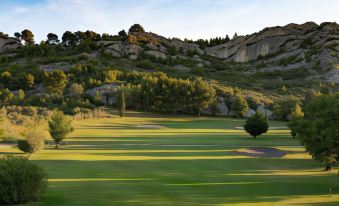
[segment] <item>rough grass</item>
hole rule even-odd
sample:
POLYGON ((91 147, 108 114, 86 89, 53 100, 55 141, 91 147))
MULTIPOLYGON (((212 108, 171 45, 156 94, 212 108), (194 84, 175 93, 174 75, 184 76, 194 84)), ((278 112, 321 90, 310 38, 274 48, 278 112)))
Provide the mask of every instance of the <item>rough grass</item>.
MULTIPOLYGON (((273 130, 257 139, 251 138, 241 130, 235 128, 243 125, 243 120, 239 119, 214 118, 170 117, 153 115, 148 117, 134 114, 127 118, 96 119, 75 121, 75 131, 68 140, 68 145, 64 146, 59 150, 49 147, 31 157, 34 162, 44 167, 49 174, 50 180, 48 191, 41 202, 26 204, 28 206, 37 206, 116 205, 206 205, 222 206, 226 205, 239 206, 256 205, 260 206, 283 205, 339 205, 339 184, 337 180, 336 171, 328 172, 322 171, 323 167, 320 163, 311 159, 297 141, 291 138, 288 130, 273 130), (282 158, 261 158, 242 156, 236 151, 242 148, 248 148, 253 147, 269 147, 279 149, 288 153, 282 158), (161 125, 160 129, 152 128, 141 128, 137 125, 161 125), (330 186, 333 193, 332 197, 328 196, 330 186)), ((14 148, 2 147, 0 155, 20 152, 14 148)), ((280 127, 286 124, 279 122, 270 122, 271 126, 280 127)))

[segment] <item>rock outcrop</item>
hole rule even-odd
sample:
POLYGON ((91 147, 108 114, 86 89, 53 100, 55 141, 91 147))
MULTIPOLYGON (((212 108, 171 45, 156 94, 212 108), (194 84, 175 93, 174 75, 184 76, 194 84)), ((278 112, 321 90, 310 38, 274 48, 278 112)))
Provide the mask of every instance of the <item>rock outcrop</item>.
POLYGON ((112 84, 107 84, 105 85, 100 86, 102 87, 97 87, 90 89, 86 91, 86 94, 94 98, 97 92, 98 92, 99 96, 100 95, 102 103, 106 105, 113 105, 115 101, 114 95, 117 90, 119 87, 118 85, 112 84))
POLYGON ((325 23, 318 25, 313 22, 308 22, 300 25, 296 24, 292 24, 282 27, 275 27, 267 28, 257 33, 246 36, 241 36, 224 44, 204 49, 206 54, 221 59, 238 62, 246 62, 269 56, 272 57, 284 53, 289 53, 300 49, 297 55, 303 53, 307 46, 337 43, 335 40, 339 40, 339 25, 335 23, 325 23))
POLYGON ((10 38, 0 38, 0 54, 4 54, 5 52, 9 50, 13 50, 18 48, 22 45, 20 41, 18 39, 9 37, 10 38))

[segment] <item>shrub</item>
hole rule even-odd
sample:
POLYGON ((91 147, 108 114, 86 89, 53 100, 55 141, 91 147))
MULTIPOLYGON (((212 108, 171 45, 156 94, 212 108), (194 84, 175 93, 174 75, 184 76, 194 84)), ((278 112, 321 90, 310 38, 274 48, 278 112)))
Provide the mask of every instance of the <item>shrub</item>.
POLYGON ((45 192, 48 182, 47 175, 42 168, 32 163, 25 158, 21 157, 6 157, 0 160, 0 204, 12 204, 25 203, 33 201, 38 201, 41 197, 41 195, 45 192))
POLYGON ((245 125, 244 126, 245 131, 256 138, 258 136, 268 131, 268 125, 267 120, 261 113, 257 112, 252 117, 248 118, 245 125))
POLYGON ((23 136, 26 138, 23 140, 18 140, 17 143, 18 148, 25 153, 30 155, 44 148, 44 131, 42 131, 42 129, 38 127, 37 123, 34 123, 37 125, 34 125, 30 128, 26 128, 25 133, 24 131, 23 136))
POLYGON ((53 113, 53 114, 48 122, 49 127, 49 131, 51 136, 54 140, 56 145, 56 148, 58 148, 59 143, 64 139, 66 138, 68 134, 72 132, 74 129, 72 126, 72 121, 61 111, 55 110, 53 113))

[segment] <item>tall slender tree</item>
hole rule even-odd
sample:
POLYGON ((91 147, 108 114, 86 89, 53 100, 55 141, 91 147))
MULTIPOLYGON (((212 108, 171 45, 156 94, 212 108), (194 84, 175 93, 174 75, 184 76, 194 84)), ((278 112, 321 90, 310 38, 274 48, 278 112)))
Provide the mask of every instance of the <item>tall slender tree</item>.
POLYGON ((120 117, 124 117, 125 115, 126 104, 125 99, 125 90, 123 84, 122 87, 121 86, 119 93, 120 93, 119 97, 120 95, 119 100, 119 113, 120 117))

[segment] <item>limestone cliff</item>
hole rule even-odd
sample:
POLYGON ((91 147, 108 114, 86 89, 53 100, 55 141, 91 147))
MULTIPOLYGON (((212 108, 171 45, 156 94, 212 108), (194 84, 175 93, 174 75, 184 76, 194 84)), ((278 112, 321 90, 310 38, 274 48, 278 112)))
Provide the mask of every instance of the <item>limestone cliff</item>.
POLYGON ((294 55, 300 55, 306 51, 308 46, 314 46, 339 45, 339 25, 335 23, 325 23, 318 25, 313 22, 308 22, 300 25, 296 24, 289 24, 283 27, 275 27, 267 28, 257 33, 246 36, 241 36, 224 44, 204 49, 206 54, 221 59, 238 62, 246 62, 254 60, 264 57, 271 57, 294 52, 294 55))

